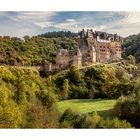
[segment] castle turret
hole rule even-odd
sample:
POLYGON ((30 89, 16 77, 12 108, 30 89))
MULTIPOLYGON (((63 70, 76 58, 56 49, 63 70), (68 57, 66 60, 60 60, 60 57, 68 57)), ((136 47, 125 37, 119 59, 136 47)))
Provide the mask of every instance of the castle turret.
POLYGON ((73 60, 73 65, 75 65, 79 68, 83 67, 82 66, 82 55, 80 50, 79 47, 76 51, 75 49, 73 60))
POLYGON ((92 63, 96 63, 96 59, 97 55, 96 57, 96 51, 94 46, 93 46, 90 52, 91 60, 92 63))

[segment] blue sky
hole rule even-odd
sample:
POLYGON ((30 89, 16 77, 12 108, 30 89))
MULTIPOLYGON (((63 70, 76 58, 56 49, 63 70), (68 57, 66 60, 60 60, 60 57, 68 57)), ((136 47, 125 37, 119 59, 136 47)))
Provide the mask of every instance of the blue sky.
POLYGON ((30 35, 30 36, 39 34, 44 33, 48 31, 69 30, 75 32, 77 32, 83 28, 92 28, 93 30, 97 30, 104 31, 112 33, 116 33, 124 37, 130 35, 135 34, 140 32, 140 12, 88 12, 38 12, 29 12, 25 11, 27 12, 0 12, 0 35, 6 35, 22 37, 25 35, 30 35))

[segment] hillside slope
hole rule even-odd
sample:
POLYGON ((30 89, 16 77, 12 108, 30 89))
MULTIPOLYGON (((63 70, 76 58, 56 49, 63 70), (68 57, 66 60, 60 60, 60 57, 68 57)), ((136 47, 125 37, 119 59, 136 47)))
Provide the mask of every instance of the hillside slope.
POLYGON ((135 57, 138 63, 139 61, 140 63, 140 33, 136 35, 132 35, 125 38, 123 44, 123 56, 126 57, 130 55, 136 56, 135 57))
POLYGON ((13 65, 30 65, 28 66, 35 65, 41 65, 43 60, 46 59, 49 61, 50 61, 54 62, 56 50, 59 48, 68 48, 68 50, 73 50, 77 45, 76 38, 62 37, 54 38, 56 37, 50 38, 49 38, 41 36, 36 36, 29 38, 25 39, 25 41, 20 39, 21 38, 5 36, 4 37, 0 37, 0 64, 13 65))
POLYGON ((54 112, 52 110, 50 113, 49 107, 50 109, 53 105, 55 101, 55 99, 53 95, 53 90, 50 88, 46 87, 45 83, 43 81, 36 70, 32 69, 25 69, 21 68, 7 67, 1 66, 0 69, 0 128, 47 128, 56 127, 54 122, 55 118, 56 117, 52 118, 50 114, 54 112))

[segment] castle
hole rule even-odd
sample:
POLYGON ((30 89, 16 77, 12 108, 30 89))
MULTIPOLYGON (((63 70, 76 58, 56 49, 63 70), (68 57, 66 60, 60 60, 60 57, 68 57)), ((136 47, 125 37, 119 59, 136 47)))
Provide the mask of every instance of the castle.
POLYGON ((56 63, 54 64, 52 64, 46 61, 45 66, 45 70, 48 71, 52 71, 65 69, 71 66, 71 65, 75 65, 79 68, 81 68, 85 62, 89 62, 94 63, 99 62, 106 63, 111 62, 115 60, 121 59, 121 49, 122 37, 121 37, 116 34, 111 34, 104 32, 96 31, 92 32, 94 31, 91 29, 87 29, 87 31, 83 29, 82 31, 78 32, 78 38, 77 36, 78 45, 77 49, 76 49, 70 54, 67 49, 59 49, 56 54, 56 63))

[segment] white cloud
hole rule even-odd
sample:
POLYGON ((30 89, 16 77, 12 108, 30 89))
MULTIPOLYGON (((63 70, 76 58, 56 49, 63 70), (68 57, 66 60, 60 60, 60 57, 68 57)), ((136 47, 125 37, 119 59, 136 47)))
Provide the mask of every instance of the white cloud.
POLYGON ((46 21, 42 21, 44 22, 35 22, 34 24, 42 28, 47 28, 45 27, 53 26, 54 22, 46 21))
POLYGON ((56 15, 56 12, 22 12, 16 16, 16 19, 20 21, 31 23, 36 25, 42 28, 43 27, 49 26, 52 22, 49 21, 53 18, 52 17, 56 15))
POLYGON ((99 25, 101 26, 97 26, 93 27, 95 28, 95 30, 103 31, 107 29, 107 26, 103 25, 99 25))
POLYGON ((79 27, 79 23, 77 22, 73 19, 68 19, 65 21, 63 21, 59 23, 52 24, 52 25, 54 28, 58 28, 62 30, 69 30, 74 32, 78 32, 77 31, 79 27))
POLYGON ((110 23, 108 24, 108 28, 106 28, 107 30, 112 32, 117 33, 125 37, 126 36, 139 33, 140 32, 139 28, 140 30, 140 12, 123 12, 124 16, 125 17, 120 20, 116 21, 115 20, 112 24, 110 23))
POLYGON ((49 21, 58 13, 54 12, 0 12, 0 18, 2 18, 2 20, 1 21, 4 21, 4 25, 2 22, 0 24, 0 34, 3 35, 17 36, 22 37, 25 35, 33 35, 37 33, 38 32, 39 34, 39 30, 45 27, 51 26, 52 22, 49 21))
POLYGON ((140 12, 129 12, 129 13, 125 20, 127 24, 128 23, 132 24, 135 23, 133 24, 137 23, 140 23, 140 12))
POLYGON ((74 22, 76 20, 74 19, 66 19, 67 22, 74 22))
POLYGON ((56 12, 18 12, 17 18, 20 19, 32 20, 36 20, 34 21, 39 20, 48 20, 52 18, 52 17, 56 15, 56 12))

